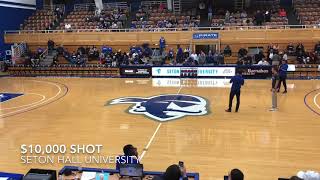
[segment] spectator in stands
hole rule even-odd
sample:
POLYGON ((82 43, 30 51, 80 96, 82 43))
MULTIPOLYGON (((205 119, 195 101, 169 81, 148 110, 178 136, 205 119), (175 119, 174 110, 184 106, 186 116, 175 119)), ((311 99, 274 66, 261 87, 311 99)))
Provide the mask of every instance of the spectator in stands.
POLYGON ((68 32, 72 31, 71 30, 71 24, 67 23, 65 25, 65 30, 68 32))
POLYGON ((209 6, 208 9, 208 22, 211 22, 212 21, 213 11, 211 6, 209 6))
POLYGON ((284 8, 281 8, 279 12, 279 16, 282 17, 286 17, 287 15, 287 14, 284 8))
POLYGON ((161 55, 165 49, 166 45, 166 42, 164 37, 161 37, 159 41, 159 45, 160 53, 161 55))
POLYGON ((304 60, 306 56, 303 44, 301 43, 299 43, 296 48, 296 52, 297 60, 300 64, 303 64, 304 62, 304 60))
POLYGON ((226 55, 228 57, 232 55, 232 51, 230 46, 228 44, 224 49, 223 53, 225 57, 226 55))
POLYGON ((188 179, 185 166, 181 167, 177 165, 173 164, 174 165, 169 166, 166 170, 164 174, 160 176, 156 176, 152 179, 155 180, 184 180, 188 180, 188 179))
POLYGON ((193 61, 197 61, 198 63, 199 58, 198 60, 198 56, 196 52, 192 52, 194 53, 191 53, 190 57, 191 57, 193 61))
POLYGON ((252 57, 247 55, 246 54, 243 58, 243 61, 245 65, 252 65, 252 57))
POLYGON ((247 18, 247 14, 246 11, 243 10, 240 14, 240 18, 247 18))
POLYGON ((259 53, 254 56, 256 62, 260 62, 261 60, 265 58, 265 55, 264 55, 262 50, 260 50, 259 53))
POLYGON ((246 54, 247 56, 248 51, 246 49, 242 47, 242 48, 239 49, 238 53, 238 57, 241 58, 245 56, 246 54))
POLYGON ((206 5, 204 1, 202 1, 199 3, 199 7, 200 11, 204 11, 202 10, 206 9, 206 5))
POLYGON ((129 164, 139 164, 139 162, 137 148, 130 144, 123 146, 123 152, 124 154, 120 156, 120 159, 124 157, 126 157, 123 159, 129 160, 125 162, 121 162, 117 161, 116 164, 116 168, 118 171, 121 163, 124 164, 122 163, 129 164))
POLYGON ((175 59, 174 58, 174 52, 173 48, 170 48, 169 52, 168 53, 168 58, 170 61, 170 63, 175 65, 176 63, 175 59))
POLYGON ((236 63, 238 66, 243 65, 244 65, 244 63, 243 58, 238 58, 237 62, 236 63))
POLYGON ((255 15, 255 21, 257 26, 261 26, 264 18, 262 12, 261 14, 260 10, 258 10, 255 15))
POLYGON ((206 57, 206 64, 209 65, 213 65, 214 63, 214 53, 210 50, 209 49, 208 55, 206 57))
POLYGON ((280 52, 280 55, 282 55, 282 60, 288 61, 286 60, 288 60, 288 56, 286 52, 282 53, 284 52, 280 52))
POLYGON ((206 61, 206 55, 202 50, 199 55, 199 56, 198 60, 199 58, 198 64, 200 65, 204 65, 206 61))
POLYGON ((258 63, 257 65, 263 66, 267 65, 271 65, 268 63, 268 60, 267 62, 265 58, 262 58, 258 63))
POLYGON ((225 16, 225 23, 229 23, 230 21, 230 13, 227 9, 225 16))
POLYGON ((300 54, 305 52, 304 45, 301 43, 299 43, 296 48, 296 53, 300 53, 300 54))
POLYGON ((53 40, 49 39, 47 43, 48 47, 49 52, 50 51, 54 49, 54 44, 55 44, 53 40))
POLYGON ((291 56, 295 54, 295 48, 293 44, 291 42, 287 47, 287 51, 290 56, 291 54, 291 56))
POLYGON ((272 58, 271 59, 271 60, 272 63, 270 63, 274 66, 278 66, 280 63, 281 57, 277 54, 273 54, 272 58))
POLYGON ((265 16, 265 22, 271 22, 271 13, 267 10, 265 13, 264 18, 265 16))
POLYGON ((318 44, 315 44, 314 48, 314 52, 316 55, 320 55, 320 42, 316 43, 318 44))
POLYGON ((244 175, 241 170, 237 169, 233 169, 229 174, 229 180, 243 180, 244 179, 244 175))
POLYGON ((179 46, 181 45, 177 45, 177 49, 176 62, 180 64, 181 63, 183 62, 183 51, 181 47, 179 46))

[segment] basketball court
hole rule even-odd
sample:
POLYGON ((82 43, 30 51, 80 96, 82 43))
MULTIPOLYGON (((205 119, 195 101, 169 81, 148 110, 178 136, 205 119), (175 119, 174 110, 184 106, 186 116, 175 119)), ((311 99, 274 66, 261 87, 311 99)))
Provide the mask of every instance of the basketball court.
MULTIPOLYGON (((242 90, 240 112, 228 113, 224 111, 227 107, 229 92, 228 79, 142 79, 92 78, 11 78, 0 78, 0 94, 10 94, 10 98, 0 103, 0 169, 14 172, 25 173, 31 168, 50 168, 59 169, 68 164, 48 163, 41 164, 37 163, 25 164, 21 163, 21 145, 39 144, 44 146, 48 144, 103 144, 103 155, 118 155, 122 153, 122 147, 126 144, 132 144, 137 147, 142 162, 146 170, 163 171, 170 165, 183 160, 189 172, 199 172, 201 179, 215 180, 222 179, 229 169, 236 168, 241 169, 249 180, 259 179, 266 180, 274 179, 296 173, 300 170, 309 170, 320 166, 320 155, 320 82, 316 80, 288 80, 288 94, 278 94, 278 101, 279 111, 275 112, 268 111, 271 105, 270 80, 247 80, 242 90), (162 104, 167 102, 169 96, 183 96, 188 100, 180 101, 196 108, 181 109, 178 103, 173 103, 171 112, 167 109, 163 114, 153 113, 161 111, 162 104), (146 103, 139 104, 140 100, 146 103)), ((70 165, 111 168, 115 168, 114 164, 72 164, 70 165)))

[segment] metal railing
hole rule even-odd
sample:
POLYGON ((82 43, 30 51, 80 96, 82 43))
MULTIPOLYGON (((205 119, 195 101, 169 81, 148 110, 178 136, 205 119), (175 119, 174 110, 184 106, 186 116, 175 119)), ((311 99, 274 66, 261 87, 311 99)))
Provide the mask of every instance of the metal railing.
POLYGON ((53 11, 57 9, 58 8, 63 10, 64 13, 65 11, 65 5, 63 4, 55 4, 53 5, 44 5, 43 8, 44 10, 48 10, 53 11))
POLYGON ((175 28, 158 28, 136 29, 82 29, 60 30, 8 30, 3 32, 6 34, 14 34, 33 33, 65 33, 74 32, 78 33, 83 32, 155 32, 176 31, 223 31, 244 30, 273 30, 280 29, 278 30, 287 29, 320 29, 320 25, 270 25, 266 26, 230 26, 208 27, 197 27, 175 28))
MULTIPOLYGON (((104 3, 103 5, 105 9, 110 8, 116 8, 125 9, 129 9, 129 7, 127 3, 128 2, 115 2, 113 3, 104 3)), ((86 10, 86 11, 91 9, 95 9, 96 5, 93 3, 88 3, 84 4, 76 4, 75 3, 74 8, 75 12, 77 10, 86 10)))
POLYGON ((49 51, 47 50, 49 49, 45 49, 43 53, 39 56, 39 60, 41 61, 47 57, 45 56, 47 56, 49 51))
POLYGON ((12 52, 11 54, 12 58, 19 58, 23 56, 23 54, 24 56, 27 50, 27 46, 25 42, 21 42, 20 44, 15 44, 11 46, 11 50, 12 52))

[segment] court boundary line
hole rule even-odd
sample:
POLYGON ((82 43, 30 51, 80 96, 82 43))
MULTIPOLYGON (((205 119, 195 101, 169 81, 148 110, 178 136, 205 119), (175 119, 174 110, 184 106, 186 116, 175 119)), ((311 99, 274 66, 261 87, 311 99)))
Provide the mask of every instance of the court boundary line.
POLYGON ((320 108, 320 107, 316 100, 318 99, 316 98, 320 95, 320 91, 319 93, 315 95, 313 100, 315 105, 316 105, 319 110, 320 108))
MULTIPOLYGON (((162 122, 160 122, 157 127, 153 134, 149 140, 147 144, 143 149, 142 153, 139 157, 139 161, 141 161, 151 145, 155 137, 159 130, 162 125, 162 122)), ((175 94, 178 95, 183 87, 183 86, 180 85, 180 87, 177 93, 175 94)))
POLYGON ((52 97, 48 99, 47 103, 46 101, 40 103, 39 106, 35 106, 35 107, 31 108, 29 108, 33 106, 31 106, 23 109, 21 110, 23 111, 19 110, 2 115, 0 115, 0 119, 1 117, 2 119, 10 117, 27 112, 29 112, 36 109, 40 108, 55 102, 59 100, 68 94, 69 90, 68 86, 64 84, 58 82, 45 80, 44 81, 34 80, 30 80, 32 81, 45 82, 54 84, 54 83, 61 85, 65 88, 66 88, 66 90, 64 94, 56 99, 53 100, 49 102, 49 99, 53 98, 52 97), (11 116, 7 114, 12 114, 11 116), (18 113, 15 113, 16 111, 18 113), (12 113, 13 113, 15 114, 13 114, 12 113))
POLYGON ((312 93, 317 91, 320 90, 320 88, 313 90, 306 94, 304 98, 304 103, 307 108, 317 115, 320 116, 320 113, 316 111, 308 104, 306 100, 308 96, 312 93))

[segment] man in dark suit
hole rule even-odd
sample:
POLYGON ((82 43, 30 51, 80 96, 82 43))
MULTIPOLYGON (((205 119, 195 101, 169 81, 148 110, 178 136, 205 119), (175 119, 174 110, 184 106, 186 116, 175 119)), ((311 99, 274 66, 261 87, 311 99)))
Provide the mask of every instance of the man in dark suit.
POLYGON ((238 112, 240 104, 240 92, 241 88, 244 84, 244 80, 242 76, 242 72, 237 72, 236 76, 232 77, 230 81, 231 84, 232 82, 232 85, 229 98, 229 107, 226 111, 225 109, 226 112, 231 112, 232 106, 232 102, 235 95, 237 99, 236 109, 235 112, 238 112))

